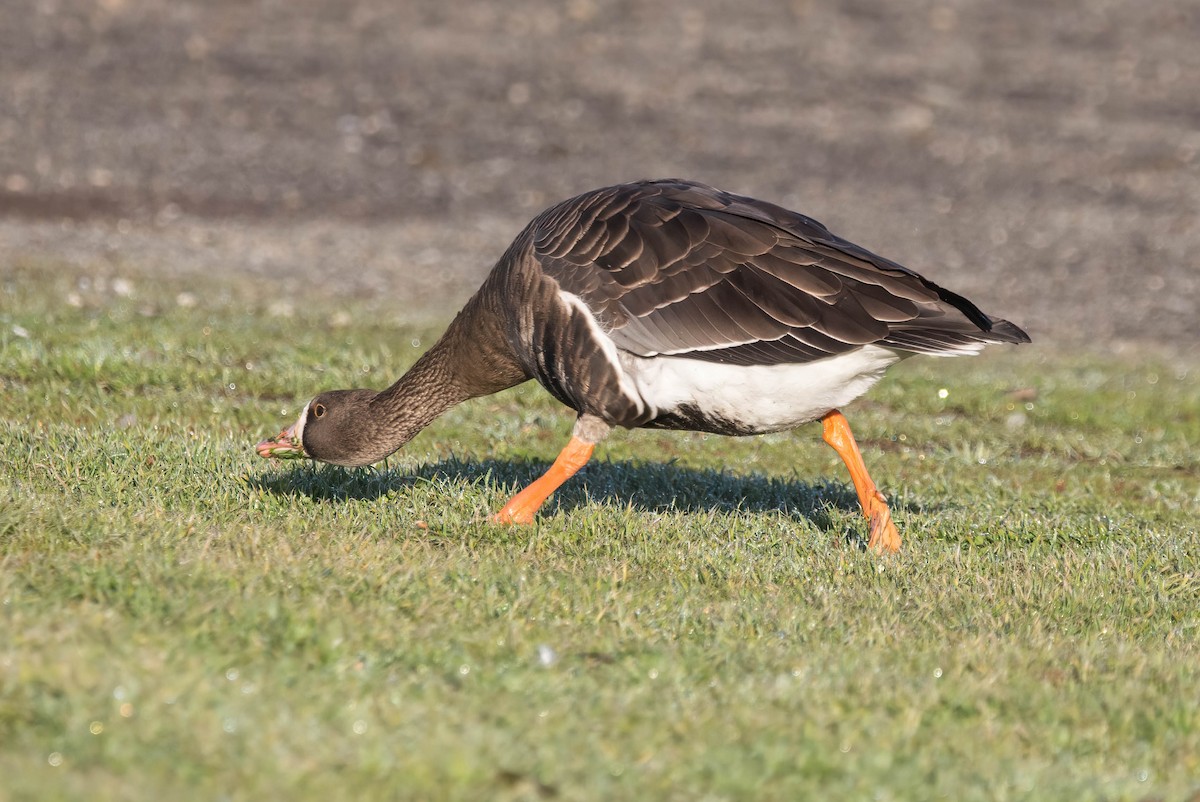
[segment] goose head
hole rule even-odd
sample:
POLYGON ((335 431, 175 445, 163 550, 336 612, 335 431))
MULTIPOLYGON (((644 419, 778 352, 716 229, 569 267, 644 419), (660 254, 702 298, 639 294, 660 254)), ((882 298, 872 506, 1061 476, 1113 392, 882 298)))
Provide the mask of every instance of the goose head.
POLYGON ((350 467, 367 465, 381 460, 398 447, 372 402, 380 395, 372 390, 352 389, 323 392, 312 399, 304 408, 295 423, 281 431, 275 438, 261 441, 256 446, 257 455, 270 459, 308 458, 332 464, 350 467))

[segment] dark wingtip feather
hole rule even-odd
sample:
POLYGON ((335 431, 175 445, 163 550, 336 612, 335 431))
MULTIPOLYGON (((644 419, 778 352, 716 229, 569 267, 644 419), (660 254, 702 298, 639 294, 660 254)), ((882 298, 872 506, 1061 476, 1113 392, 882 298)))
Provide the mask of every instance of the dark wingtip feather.
POLYGON ((942 300, 954 306, 987 335, 984 339, 989 342, 1030 343, 1031 339, 1025 331, 1009 321, 991 317, 984 313, 973 303, 964 297, 930 282, 922 277, 918 276, 928 286, 934 289, 942 300))
POLYGON ((1031 338, 1023 329, 1006 320, 992 318, 991 327, 988 332, 989 338, 997 342, 1018 343, 1031 343, 1031 338))

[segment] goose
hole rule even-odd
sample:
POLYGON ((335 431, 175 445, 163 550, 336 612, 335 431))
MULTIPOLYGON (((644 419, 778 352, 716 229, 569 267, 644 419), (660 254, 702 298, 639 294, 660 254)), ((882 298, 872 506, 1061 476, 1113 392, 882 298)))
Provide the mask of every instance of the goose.
POLYGON ((739 436, 782 431, 821 420, 823 438, 844 460, 869 528, 868 549, 895 553, 902 543, 884 495, 873 482, 841 408, 866 392, 888 367, 912 355, 954 356, 976 354, 988 343, 1030 343, 1027 333, 1008 321, 986 315, 968 299, 836 235, 817 220, 773 204, 687 180, 669 179, 626 183, 590 191, 545 209, 521 231, 439 340, 396 382, 384 390, 349 389, 320 392, 305 405, 295 424, 255 446, 263 458, 307 458, 346 467, 381 462, 455 404, 534 380, 578 415, 570 439, 548 470, 509 500, 491 519, 500 524, 529 524, 548 497, 583 466, 614 427, 671 429, 739 436))

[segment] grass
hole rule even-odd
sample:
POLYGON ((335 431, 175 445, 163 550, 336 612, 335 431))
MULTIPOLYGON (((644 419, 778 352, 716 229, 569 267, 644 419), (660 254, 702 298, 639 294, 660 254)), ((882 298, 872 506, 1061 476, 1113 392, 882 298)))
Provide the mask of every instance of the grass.
POLYGON ((347 471, 258 461, 249 446, 280 428, 316 389, 388 383, 436 334, 367 307, 312 300, 298 315, 272 317, 250 292, 198 293, 176 302, 177 287, 93 281, 85 286, 57 266, 20 265, 0 277, 0 799, 952 799, 1183 799, 1200 792, 1200 460, 1200 365, 1158 358, 1055 355, 1046 348, 1003 349, 978 359, 908 361, 848 411, 874 476, 891 496, 906 547, 895 559, 869 555, 844 469, 815 429, 743 440, 649 431, 615 434, 584 473, 552 499, 532 529, 494 528, 485 516, 548 464, 566 439, 572 418, 537 387, 525 387, 456 408, 378 470, 347 471))

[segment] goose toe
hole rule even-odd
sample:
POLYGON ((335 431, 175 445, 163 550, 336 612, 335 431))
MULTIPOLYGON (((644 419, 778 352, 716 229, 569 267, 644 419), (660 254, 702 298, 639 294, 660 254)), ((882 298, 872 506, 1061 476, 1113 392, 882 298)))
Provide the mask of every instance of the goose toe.
POLYGON ((881 553, 898 553, 901 546, 901 539, 897 529, 892 519, 891 513, 885 497, 881 492, 877 491, 868 503, 864 511, 870 522, 868 548, 881 553))

